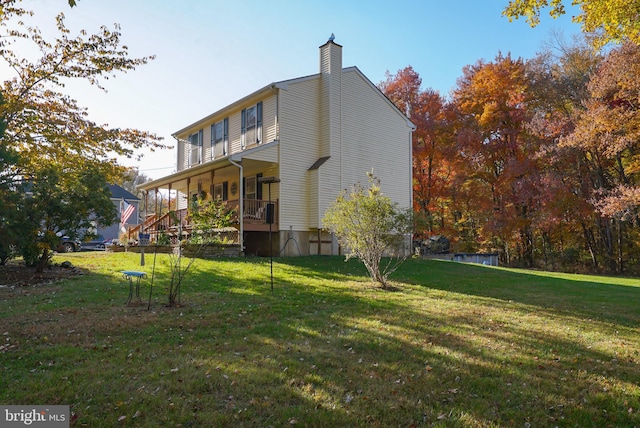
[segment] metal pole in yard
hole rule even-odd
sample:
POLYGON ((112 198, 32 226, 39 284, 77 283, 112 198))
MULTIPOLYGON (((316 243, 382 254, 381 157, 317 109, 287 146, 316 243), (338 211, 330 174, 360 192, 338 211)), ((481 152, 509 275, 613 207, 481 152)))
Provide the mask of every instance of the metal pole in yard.
POLYGON ((270 188, 271 183, 279 183, 280 179, 274 176, 268 177, 261 177, 257 180, 261 183, 268 183, 268 201, 266 213, 266 220, 269 225, 269 242, 270 264, 270 274, 271 290, 273 294, 273 255, 272 232, 272 224, 274 221, 275 210, 273 205, 271 201, 270 188))

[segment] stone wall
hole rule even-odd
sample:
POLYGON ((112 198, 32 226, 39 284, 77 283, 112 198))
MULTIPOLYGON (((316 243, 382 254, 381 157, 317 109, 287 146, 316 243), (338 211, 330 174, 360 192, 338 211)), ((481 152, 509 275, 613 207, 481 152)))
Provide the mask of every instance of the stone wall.
MULTIPOLYGON (((199 258, 210 259, 224 257, 237 257, 242 255, 239 244, 229 244, 227 245, 185 245, 183 248, 183 256, 188 257, 192 257, 196 254, 199 258)), ((147 255, 156 253, 166 254, 173 253, 175 254, 178 248, 177 246, 163 245, 157 246, 151 245, 146 247, 134 246, 125 247, 117 246, 108 247, 106 251, 115 252, 125 252, 140 253, 143 247, 147 255)))

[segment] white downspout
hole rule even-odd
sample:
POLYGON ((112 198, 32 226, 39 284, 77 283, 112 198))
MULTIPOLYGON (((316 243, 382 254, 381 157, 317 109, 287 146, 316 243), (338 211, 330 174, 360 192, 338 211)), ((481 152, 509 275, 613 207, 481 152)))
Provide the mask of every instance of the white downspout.
POLYGON ((239 212, 238 216, 239 220, 239 244, 242 252, 244 252, 244 236, 243 211, 244 213, 243 200, 244 189, 243 182, 243 167, 241 163, 237 163, 230 155, 229 162, 233 165, 239 168, 239 212))

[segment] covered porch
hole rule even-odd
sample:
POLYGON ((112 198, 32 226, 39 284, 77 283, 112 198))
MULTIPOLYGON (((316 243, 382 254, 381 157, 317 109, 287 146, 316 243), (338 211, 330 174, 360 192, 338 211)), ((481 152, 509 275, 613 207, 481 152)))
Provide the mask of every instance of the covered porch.
MULTIPOLYGON (((216 200, 221 201, 235 212, 233 228, 235 232, 227 228, 223 231, 213 230, 228 242, 238 244, 244 249, 244 239, 250 239, 252 232, 279 231, 279 186, 276 182, 266 183, 263 177, 273 177, 277 182, 280 170, 277 162, 252 158, 245 152, 243 156, 233 155, 187 168, 163 178, 145 183, 137 187, 145 192, 144 202, 141 207, 144 219, 143 223, 126 231, 130 240, 136 240, 139 233, 148 233, 152 242, 156 242, 161 237, 166 236, 174 243, 191 236, 193 229, 189 216, 189 203, 199 197, 206 201, 216 200)), ((267 149, 271 144, 260 147, 267 149)))

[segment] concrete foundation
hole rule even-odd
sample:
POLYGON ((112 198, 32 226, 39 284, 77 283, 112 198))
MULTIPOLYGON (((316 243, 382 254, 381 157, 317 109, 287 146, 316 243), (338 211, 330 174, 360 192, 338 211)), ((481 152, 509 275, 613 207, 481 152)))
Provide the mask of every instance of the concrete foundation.
MULTIPOLYGON (((281 230, 276 232, 272 232, 272 245, 274 257, 290 257, 316 255, 336 255, 340 254, 340 249, 336 241, 331 234, 315 230, 310 231, 288 230, 281 230)), ((246 254, 255 256, 266 257, 270 256, 269 249, 269 232, 245 232, 244 242, 246 254)))

